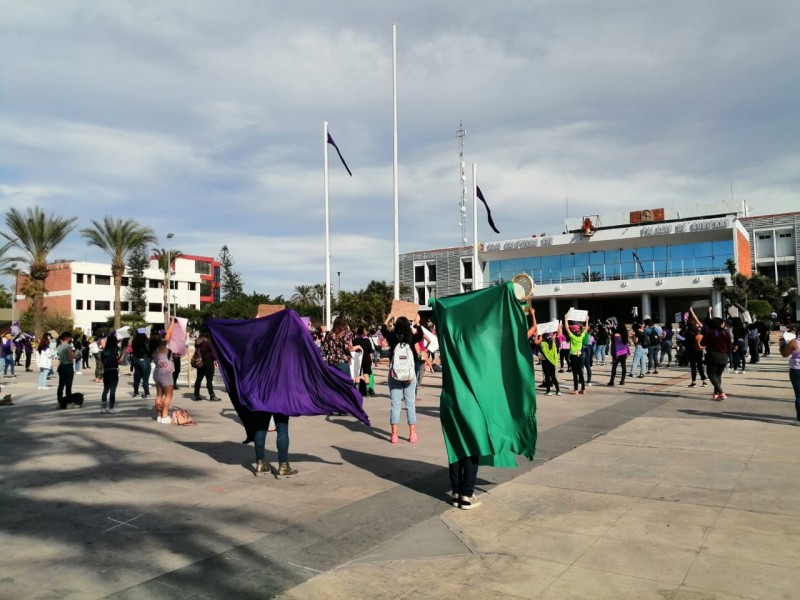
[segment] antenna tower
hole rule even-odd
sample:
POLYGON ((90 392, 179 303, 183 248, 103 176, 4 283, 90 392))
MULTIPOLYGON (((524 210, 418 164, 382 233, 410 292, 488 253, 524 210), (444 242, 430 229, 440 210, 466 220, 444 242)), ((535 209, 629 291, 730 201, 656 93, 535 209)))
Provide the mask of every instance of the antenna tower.
POLYGON ((464 139, 467 131, 463 128, 463 124, 460 120, 459 129, 455 134, 458 139, 459 149, 459 161, 460 177, 459 181, 461 190, 461 196, 459 204, 459 224, 461 228, 461 246, 467 246, 467 214, 466 197, 467 193, 466 186, 466 170, 464 158, 464 139))

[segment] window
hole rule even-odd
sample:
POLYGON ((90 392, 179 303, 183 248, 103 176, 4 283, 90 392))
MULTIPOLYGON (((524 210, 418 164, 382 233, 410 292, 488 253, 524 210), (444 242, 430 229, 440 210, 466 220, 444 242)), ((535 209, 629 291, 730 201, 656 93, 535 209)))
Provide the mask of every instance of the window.
POLYGON ((414 268, 414 282, 425 282, 425 269, 424 265, 416 265, 414 268))
POLYGON ((151 280, 148 280, 148 287, 152 289, 157 289, 161 287, 161 281, 153 279, 149 279, 151 280))
POLYGON ((429 263, 427 264, 428 272, 428 281, 435 282, 436 280, 436 267, 435 263, 429 263))
POLYGON ((87 274, 86 277, 86 282, 87 284, 91 284, 92 282, 92 276, 91 274, 87 274))
POLYGON ((121 311, 129 311, 130 309, 130 307, 129 302, 125 301, 122 301, 121 304, 121 311))
POLYGON ((473 279, 472 261, 466 260, 462 260, 463 270, 463 279, 473 279))
POLYGON ((79 273, 77 274, 76 275, 76 283, 83 283, 84 281, 84 275, 79 273))
POLYGON ((95 285, 111 285, 111 278, 110 276, 102 275, 96 275, 95 278, 95 285))
POLYGON ((794 257, 795 253, 795 248, 792 231, 777 231, 776 248, 776 253, 777 257, 794 257))
POLYGON ((122 277, 121 280, 121 286, 126 287, 130 286, 129 285, 129 278, 127 277, 122 277))
POLYGON ((784 278, 790 278, 795 281, 796 275, 796 264, 792 262, 793 263, 787 264, 780 264, 776 265, 777 271, 777 280, 784 278))
POLYGON ((87 300, 86 303, 86 308, 87 310, 91 310, 92 308, 92 302, 91 300, 87 300))
POLYGON ((84 305, 83 300, 76 300, 75 305, 76 310, 82 310, 84 305))
POLYGON ((197 306, 194 304, 189 304, 188 307, 192 309, 197 309, 197 306))
POLYGON ((416 297, 416 302, 421 305, 427 305, 425 286, 420 286, 415 288, 417 299, 416 297))
POLYGON ((148 306, 148 312, 153 312, 158 313, 162 312, 162 303, 149 303, 148 306))
POLYGON ((178 281, 172 280, 170 280, 169 285, 170 289, 173 290, 177 290, 178 288, 178 281))
POLYGON ((191 291, 196 291, 197 287, 197 284, 194 282, 189 282, 188 285, 188 289, 191 291))
POLYGON ((95 300, 95 310, 102 311, 112 310, 111 309, 111 303, 112 302, 108 301, 97 300, 96 302, 95 300))
POLYGON ((468 292, 472 291, 472 284, 468 283, 464 283, 461 287, 463 289, 460 291, 464 292, 468 292))
POLYGON ((203 275, 211 275, 211 263, 207 262, 199 261, 195 261, 195 273, 203 275))
POLYGON ((212 296, 212 286, 210 281, 203 281, 200 285, 200 295, 205 297, 212 296))

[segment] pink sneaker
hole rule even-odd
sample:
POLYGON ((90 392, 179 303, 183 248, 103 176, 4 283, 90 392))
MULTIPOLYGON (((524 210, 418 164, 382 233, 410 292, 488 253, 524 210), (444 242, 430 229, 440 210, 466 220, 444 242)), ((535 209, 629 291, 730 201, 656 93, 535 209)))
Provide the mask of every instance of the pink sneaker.
POLYGON ((409 438, 409 442, 413 444, 413 443, 417 443, 418 439, 416 432, 414 432, 410 434, 409 438))
POLYGON ((398 444, 399 440, 399 438, 397 434, 392 434, 391 437, 390 442, 393 444, 398 444))

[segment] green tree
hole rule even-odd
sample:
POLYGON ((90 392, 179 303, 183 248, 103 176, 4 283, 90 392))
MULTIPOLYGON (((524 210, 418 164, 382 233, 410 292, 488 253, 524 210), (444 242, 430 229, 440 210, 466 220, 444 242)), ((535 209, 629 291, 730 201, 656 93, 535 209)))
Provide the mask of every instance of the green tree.
MULTIPOLYGON (((51 313, 45 308, 42 321, 43 332, 48 331, 55 331, 59 333, 66 331, 74 331, 74 322, 71 315, 62 315, 59 313, 51 313)), ((33 305, 22 314, 20 321, 20 325, 23 331, 30 331, 35 328, 34 322, 35 320, 35 311, 33 305)))
POLYGON ((393 287, 384 281, 371 281, 364 290, 353 292, 341 291, 333 307, 333 311, 337 314, 346 316, 353 326, 373 326, 382 322, 391 309, 393 297, 393 287))
POLYGON ((773 311, 772 305, 766 300, 754 299, 749 301, 748 309, 753 317, 762 320, 767 320, 773 311))
POLYGON ((162 285, 164 294, 163 295, 164 301, 162 306, 164 319, 164 325, 167 326, 170 309, 169 301, 170 275, 174 261, 184 255, 181 251, 176 249, 168 249, 161 248, 152 250, 158 262, 159 267, 163 273, 163 278, 162 285))
POLYGON ((5 284, 0 284, 0 308, 12 308, 12 294, 10 290, 6 288, 5 284))
POLYGON ((6 216, 6 224, 10 233, 15 237, 14 244, 26 253, 29 266, 28 270, 36 291, 33 301, 33 332, 38 337, 42 337, 44 321, 44 301, 45 282, 49 274, 48 258, 53 249, 61 243, 74 228, 77 217, 65 218, 53 215, 47 216, 40 207, 29 207, 24 214, 15 208, 11 208, 6 216))
POLYGON ((295 287, 295 294, 290 299, 290 301, 300 307, 309 307, 317 304, 313 294, 313 287, 310 285, 299 285, 295 287))
POLYGON ((131 250, 128 256, 127 269, 129 276, 129 283, 126 298, 129 304, 130 312, 138 317, 143 321, 146 321, 146 317, 148 304, 147 299, 147 282, 145 274, 150 265, 150 259, 146 245, 139 245, 131 250))
POLYGON ((86 238, 89 246, 97 246, 106 252, 111 258, 111 268, 114 286, 114 328, 119 329, 121 322, 121 284, 127 256, 133 249, 145 244, 154 243, 157 239, 152 229, 140 225, 132 219, 117 219, 106 215, 101 223, 91 219, 92 227, 81 230, 81 235, 86 238))
POLYGON ((233 260, 227 245, 223 245, 220 251, 221 281, 221 289, 223 300, 234 300, 244 296, 244 287, 241 274, 234 270, 233 260))

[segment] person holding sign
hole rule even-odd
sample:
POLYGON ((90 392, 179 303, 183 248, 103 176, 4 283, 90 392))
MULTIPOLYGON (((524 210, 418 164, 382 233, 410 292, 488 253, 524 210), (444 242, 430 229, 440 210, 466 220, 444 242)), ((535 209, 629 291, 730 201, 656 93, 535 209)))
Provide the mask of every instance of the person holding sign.
POLYGON ((781 337, 779 343, 780 352, 782 356, 789 359, 789 377, 793 387, 795 398, 796 419, 792 424, 796 426, 800 426, 800 341, 798 341, 798 334, 800 334, 800 325, 795 324, 793 331, 787 330, 781 337))
POLYGON ((552 395, 551 386, 555 388, 555 395, 561 396, 559 384, 556 374, 556 367, 559 357, 559 349, 558 336, 561 332, 561 327, 559 323, 558 332, 548 332, 537 337, 539 349, 542 356, 541 365, 544 377, 545 395, 548 396, 552 395))
POLYGON ((577 312, 574 308, 569 310, 571 311, 564 315, 564 327, 569 340, 570 348, 570 364, 573 376, 573 383, 574 387, 572 395, 585 394, 585 381, 581 362, 584 337, 588 331, 588 315, 586 311, 579 311, 586 314, 583 327, 579 325, 573 325, 571 330, 567 317, 577 312))

